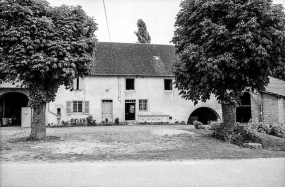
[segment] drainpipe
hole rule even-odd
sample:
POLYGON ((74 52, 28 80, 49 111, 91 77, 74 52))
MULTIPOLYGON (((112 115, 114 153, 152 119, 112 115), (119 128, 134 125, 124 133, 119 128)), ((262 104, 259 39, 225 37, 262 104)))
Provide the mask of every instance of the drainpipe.
POLYGON ((262 94, 261 97, 261 101, 260 108, 261 122, 265 123, 264 122, 263 109, 263 103, 262 94))
POLYGON ((56 114, 51 111, 50 110, 50 103, 48 103, 48 112, 49 112, 54 115, 57 116, 57 114, 56 114))

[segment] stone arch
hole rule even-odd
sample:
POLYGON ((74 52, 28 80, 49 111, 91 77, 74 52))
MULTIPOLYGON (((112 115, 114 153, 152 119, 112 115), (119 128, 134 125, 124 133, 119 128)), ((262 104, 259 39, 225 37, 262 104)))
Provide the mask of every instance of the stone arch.
POLYGON ((2 117, 4 121, 9 119, 11 125, 17 125, 17 126, 21 125, 21 113, 22 107, 26 107, 28 106, 29 96, 28 92, 24 90, 20 89, 0 89, 0 115, 1 125, 6 124, 2 121, 2 117))
POLYGON ((200 107, 196 109, 190 114, 187 124, 193 124, 193 121, 196 120, 197 120, 203 123, 203 124, 207 124, 209 120, 210 121, 216 121, 220 119, 220 118, 217 112, 211 108, 207 107, 200 107))

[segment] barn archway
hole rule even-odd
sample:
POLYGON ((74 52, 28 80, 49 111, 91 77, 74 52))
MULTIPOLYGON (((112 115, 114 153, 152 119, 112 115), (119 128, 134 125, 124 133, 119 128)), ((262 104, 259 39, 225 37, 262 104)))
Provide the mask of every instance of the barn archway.
POLYGON ((218 114, 212 109, 207 107, 202 107, 198 108, 191 113, 188 119, 188 124, 193 124, 193 121, 196 120, 197 120, 203 123, 203 124, 207 124, 210 121, 217 121, 219 118, 218 114))
POLYGON ((1 123, 0 121, 1 126, 3 125, 7 125, 7 124, 9 120, 9 125, 21 126, 21 108, 23 107, 27 107, 28 103, 28 97, 26 94, 18 92, 8 92, 1 95, 0 96, 0 117, 1 123))

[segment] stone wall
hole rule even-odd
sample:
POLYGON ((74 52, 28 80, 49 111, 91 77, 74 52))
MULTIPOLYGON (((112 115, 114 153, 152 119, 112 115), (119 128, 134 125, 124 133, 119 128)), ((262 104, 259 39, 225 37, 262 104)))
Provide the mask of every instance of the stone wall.
POLYGON ((274 95, 263 93, 262 92, 263 106, 263 114, 264 122, 267 124, 271 124, 280 122, 279 121, 279 113, 278 101, 278 97, 274 95))
POLYGON ((250 93, 251 97, 251 109, 252 121, 257 123, 261 121, 262 120, 261 117, 260 112, 261 114, 261 102, 262 104, 261 95, 258 93, 251 93, 253 92, 250 93))

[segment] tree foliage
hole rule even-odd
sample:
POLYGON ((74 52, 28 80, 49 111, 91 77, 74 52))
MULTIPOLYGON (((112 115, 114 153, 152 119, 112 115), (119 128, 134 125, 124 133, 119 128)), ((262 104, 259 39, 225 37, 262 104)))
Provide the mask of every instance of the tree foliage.
POLYGON ((73 79, 77 76, 83 76, 88 74, 89 68, 92 61, 96 44, 96 39, 94 35, 97 26, 93 19, 87 16, 80 6, 74 7, 64 5, 60 7, 50 7, 46 1, 26 0, 5 0, 0 2, 0 41, 1 57, 0 66, 1 80, 15 80, 16 78, 23 81, 22 84, 28 87, 31 92, 30 106, 34 107, 43 102, 49 102, 54 100, 56 92, 60 85, 64 85, 68 88, 73 87, 73 79))
POLYGON ((138 31, 133 32, 136 34, 136 35, 138 39, 138 42, 141 43, 149 43, 151 42, 151 38, 148 31, 147 30, 146 24, 145 23, 142 19, 138 19, 137 23, 138 31))
POLYGON ((176 80, 176 86, 179 90, 183 98, 194 101, 196 103, 200 100, 205 101, 209 99, 211 94, 214 94, 219 102, 226 104, 236 104, 243 91, 248 88, 259 91, 264 90, 269 81, 269 76, 285 79, 285 17, 282 5, 275 5, 269 0, 185 0, 181 5, 181 9, 177 16, 175 25, 176 29, 172 41, 175 44, 176 52, 180 59, 174 64, 174 72, 176 80))
POLYGON ((65 85, 67 89, 72 89, 74 77, 82 77, 88 74, 95 52, 97 41, 94 33, 97 29, 97 25, 92 18, 88 17, 80 6, 75 7, 71 6, 63 5, 59 7, 52 7, 44 0, 2 0, 0 3, 0 81, 10 81, 21 80, 23 86, 27 87, 30 91, 29 106, 36 108, 41 108, 43 104, 53 101, 60 85, 65 85))

